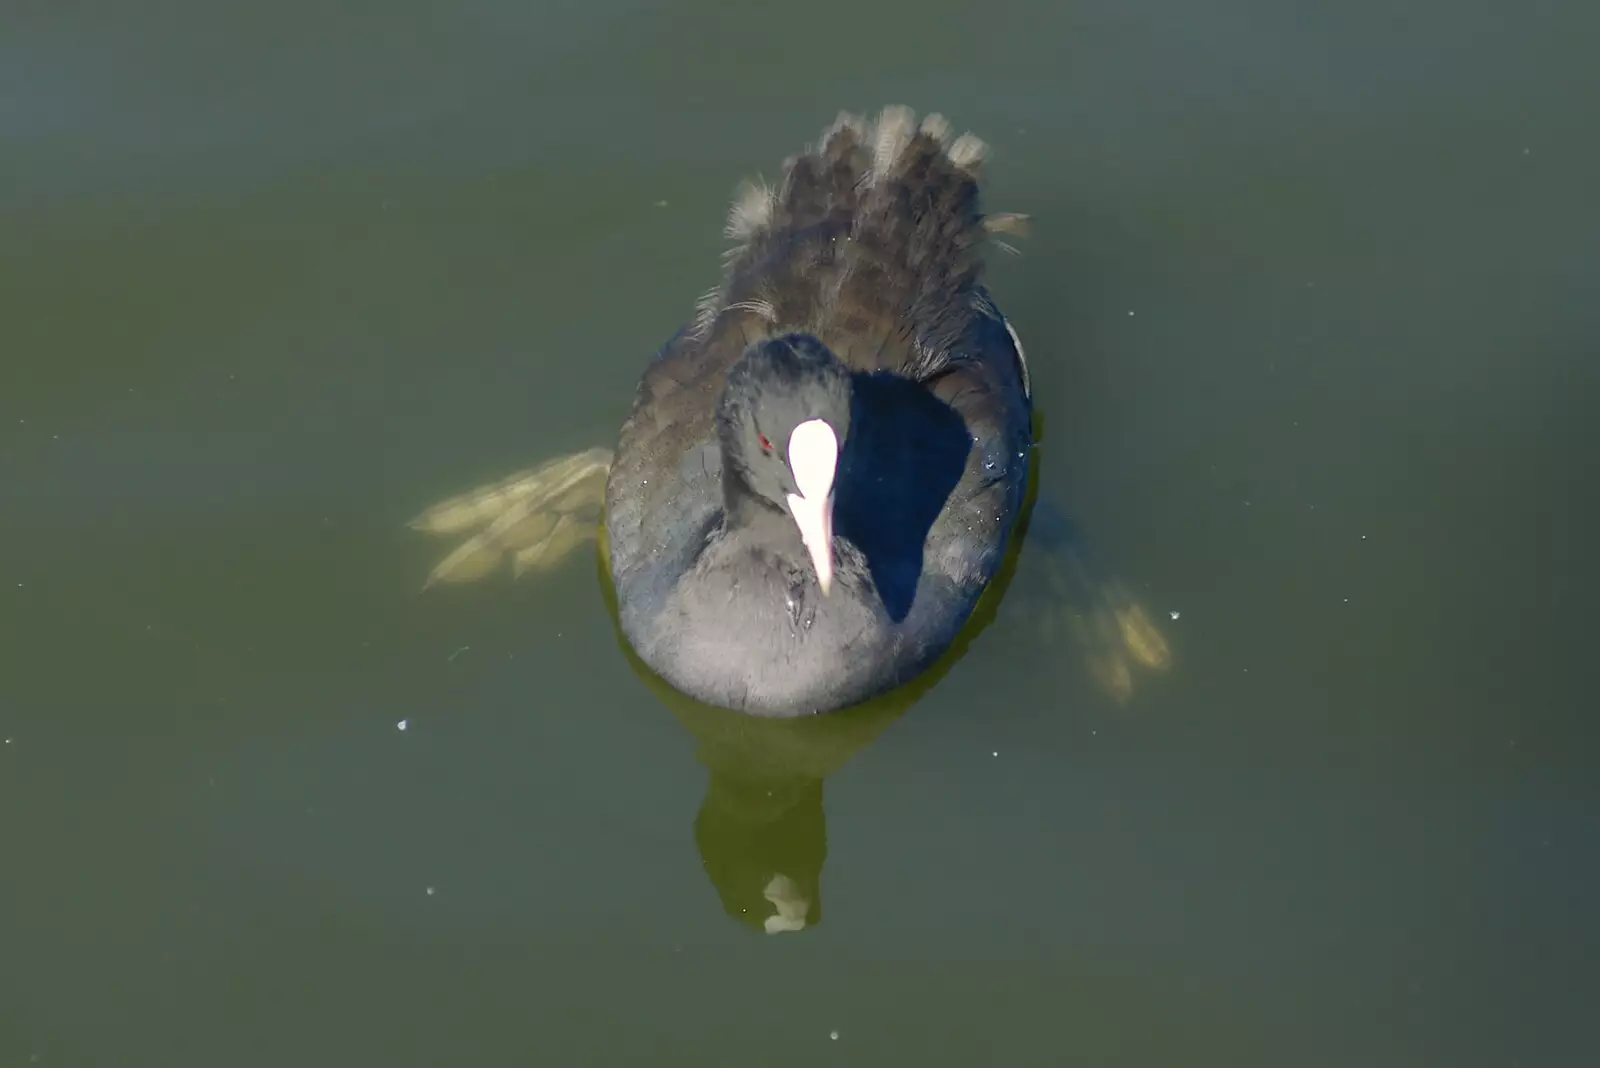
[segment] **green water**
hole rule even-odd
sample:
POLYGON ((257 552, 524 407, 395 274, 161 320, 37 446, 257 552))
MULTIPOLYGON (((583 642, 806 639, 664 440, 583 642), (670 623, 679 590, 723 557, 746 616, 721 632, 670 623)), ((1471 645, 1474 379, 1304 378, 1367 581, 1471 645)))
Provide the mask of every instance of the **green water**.
MULTIPOLYGON (((249 10, 187 2, 0 15, 0 1066, 381 1065, 1586 1065, 1600 1060, 1591 1018, 1600 980, 1600 784, 1594 709, 1596 283, 1600 13, 1575 4, 1085 2, 1070 4, 407 3, 327 8, 292 0, 249 10), (1163 628, 1175 660, 1118 704, 1095 686, 1070 641, 1041 645, 1028 600, 1009 595, 963 657, 904 713, 764 735, 664 700, 620 650, 591 558, 538 579, 418 591, 446 546, 403 525, 430 502, 554 455, 612 441, 644 361, 716 278, 725 205, 739 177, 777 167, 844 108, 939 109, 994 146, 987 206, 1035 216, 1021 257, 996 259, 992 286, 1026 343, 1047 428, 1040 485, 1163 628), (781 870, 814 899, 809 929, 771 938, 742 911, 781 870)), ((1037 583, 1026 549, 1010 594, 1037 583)))

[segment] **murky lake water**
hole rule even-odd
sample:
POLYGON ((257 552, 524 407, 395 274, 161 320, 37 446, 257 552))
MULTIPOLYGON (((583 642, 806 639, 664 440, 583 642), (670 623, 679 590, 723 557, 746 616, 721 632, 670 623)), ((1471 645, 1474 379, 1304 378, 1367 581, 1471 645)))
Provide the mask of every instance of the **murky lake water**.
POLYGON ((766 12, 734 3, 364 5, 343 12, 293 0, 245 13, 192 2, 0 16, 0 1065, 820 1064, 1577 1065, 1600 1061, 1591 1018, 1600 984, 1600 760, 1594 744, 1596 285, 1600 10, 1575 4, 1179 3, 810 4, 766 12), (1175 657, 1120 704, 1096 687, 1066 636, 1040 642, 1028 551, 993 624, 910 710, 815 731, 753 735, 662 698, 620 650, 590 557, 538 578, 418 592, 445 546, 403 526, 429 502, 554 455, 612 441, 644 362, 715 279, 725 204, 739 177, 777 168, 840 110, 898 102, 944 113, 994 146, 987 206, 1036 217, 1021 257, 996 259, 992 286, 1026 341, 1047 430, 1039 485, 1160 623, 1175 657), (773 871, 813 899, 808 930, 770 938, 752 916, 773 871))

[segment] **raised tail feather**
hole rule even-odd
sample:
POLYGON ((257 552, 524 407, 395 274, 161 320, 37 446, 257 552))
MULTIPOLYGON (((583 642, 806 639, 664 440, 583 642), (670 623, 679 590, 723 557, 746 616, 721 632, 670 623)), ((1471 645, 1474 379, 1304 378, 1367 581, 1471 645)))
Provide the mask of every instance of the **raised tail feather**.
POLYGON ((872 120, 842 113, 815 146, 785 162, 782 180, 776 189, 749 182, 741 188, 729 213, 726 234, 737 243, 727 252, 725 281, 701 300, 693 333, 705 337, 725 312, 752 313, 778 329, 814 329, 843 315, 853 321, 915 322, 922 332, 943 333, 939 319, 969 306, 978 291, 982 246, 992 233, 1024 234, 1027 217, 1013 214, 984 216, 979 209, 979 181, 988 146, 968 132, 952 139, 950 123, 935 113, 918 122, 910 108, 888 107, 872 120))

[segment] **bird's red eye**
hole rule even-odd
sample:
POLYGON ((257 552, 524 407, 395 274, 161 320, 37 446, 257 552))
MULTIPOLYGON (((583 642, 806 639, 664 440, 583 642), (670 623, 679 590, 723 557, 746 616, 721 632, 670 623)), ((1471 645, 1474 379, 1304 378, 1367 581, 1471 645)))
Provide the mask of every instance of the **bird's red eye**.
POLYGON ((766 436, 758 431, 758 441, 763 450, 770 452, 772 448, 772 444, 766 436))

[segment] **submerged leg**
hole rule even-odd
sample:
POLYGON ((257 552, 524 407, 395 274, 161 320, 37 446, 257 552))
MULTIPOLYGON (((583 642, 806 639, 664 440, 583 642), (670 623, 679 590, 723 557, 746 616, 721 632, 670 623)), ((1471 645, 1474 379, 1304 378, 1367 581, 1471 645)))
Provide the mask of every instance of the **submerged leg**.
POLYGON ((1132 695, 1136 669, 1155 672, 1167 671, 1172 661, 1170 646, 1143 606, 1122 583, 1096 562, 1073 524, 1045 499, 1035 501, 1022 565, 1036 577, 1012 587, 1028 601, 1044 641, 1054 641, 1063 629, 1081 657, 1086 670, 1099 687, 1120 703, 1132 695))
POLYGON ((435 504, 410 521, 411 528, 436 535, 472 534, 436 566, 424 585, 476 581, 497 570, 509 555, 515 577, 529 570, 549 570, 595 534, 612 452, 597 447, 543 464, 435 504))

